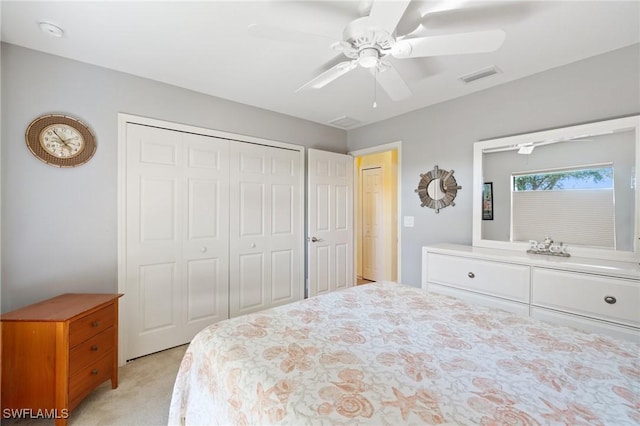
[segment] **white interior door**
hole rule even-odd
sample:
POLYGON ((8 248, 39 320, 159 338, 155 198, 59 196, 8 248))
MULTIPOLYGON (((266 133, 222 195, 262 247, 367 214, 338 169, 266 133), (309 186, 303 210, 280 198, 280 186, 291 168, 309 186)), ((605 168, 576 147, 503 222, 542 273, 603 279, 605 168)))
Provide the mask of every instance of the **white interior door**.
POLYGON ((353 268, 353 156, 309 149, 308 154, 308 253, 309 297, 353 286, 354 277, 353 268))
POLYGON ((384 247, 383 202, 382 169, 381 167, 362 169, 362 277, 369 280, 376 281, 384 280, 384 266, 385 262, 384 247))
POLYGON ((188 342, 204 326, 228 317, 228 172, 226 160, 228 153, 228 141, 220 139, 128 123, 126 129, 126 273, 123 306, 126 360, 188 342))
POLYGON ((230 316, 233 317, 302 299, 303 283, 301 278, 302 256, 299 246, 303 237, 301 224, 300 153, 292 150, 245 143, 231 144, 230 161, 231 190, 230 197, 231 234, 230 239, 230 316))

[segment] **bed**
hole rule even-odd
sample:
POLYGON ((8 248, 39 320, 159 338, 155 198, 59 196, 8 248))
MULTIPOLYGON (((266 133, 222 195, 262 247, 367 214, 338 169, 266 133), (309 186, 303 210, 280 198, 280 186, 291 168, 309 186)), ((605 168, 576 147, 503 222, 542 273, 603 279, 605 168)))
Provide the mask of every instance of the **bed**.
POLYGON ((545 323, 499 310, 472 305, 447 296, 426 293, 423 289, 386 282, 359 286, 214 324, 201 331, 189 345, 178 372, 170 406, 169 425, 260 425, 277 424, 300 425, 403 425, 407 424, 508 425, 627 425, 640 424, 640 345, 545 323))

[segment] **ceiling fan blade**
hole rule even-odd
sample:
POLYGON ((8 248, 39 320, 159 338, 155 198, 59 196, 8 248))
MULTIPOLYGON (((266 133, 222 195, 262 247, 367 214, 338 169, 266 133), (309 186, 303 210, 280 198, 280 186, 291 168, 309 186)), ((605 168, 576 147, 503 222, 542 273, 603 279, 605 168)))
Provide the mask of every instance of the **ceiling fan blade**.
POLYGON ((369 16, 370 22, 374 25, 386 31, 390 34, 392 34, 406 10, 411 0, 396 0, 392 1, 386 0, 377 0, 373 2, 369 16))
POLYGON ((398 101, 410 97, 412 93, 409 88, 395 68, 389 65, 383 72, 379 72, 374 68, 370 68, 371 72, 375 77, 377 82, 393 101, 398 101))
POLYGON ((392 51, 392 55, 397 58, 408 58, 434 56, 478 53, 491 52, 497 50, 503 43, 507 34, 502 30, 493 30, 437 36, 423 37, 419 38, 398 40, 394 46, 392 51))
POLYGON ((362 16, 366 16, 370 15, 371 9, 373 4, 373 0, 360 0, 358 6, 358 13, 362 16))
POLYGON ((292 43, 290 42, 305 44, 316 43, 319 41, 325 43, 329 40, 335 42, 335 38, 331 36, 308 33, 295 30, 260 24, 250 24, 248 27, 248 33, 253 37, 292 43))
POLYGON ((310 89, 319 89, 323 87, 345 74, 357 67, 357 61, 348 61, 342 62, 338 64, 326 71, 322 73, 296 90, 295 92, 310 89))

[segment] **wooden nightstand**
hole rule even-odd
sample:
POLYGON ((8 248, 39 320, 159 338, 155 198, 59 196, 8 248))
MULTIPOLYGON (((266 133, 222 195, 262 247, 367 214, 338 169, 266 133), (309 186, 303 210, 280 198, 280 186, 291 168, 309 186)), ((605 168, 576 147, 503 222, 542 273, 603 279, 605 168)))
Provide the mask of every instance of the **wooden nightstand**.
POLYGON ((96 387, 110 378, 112 389, 118 387, 118 299, 122 294, 65 294, 1 315, 2 339, 2 356, 1 397, 2 417, 42 417, 55 418, 56 426, 66 426, 68 414, 96 387))

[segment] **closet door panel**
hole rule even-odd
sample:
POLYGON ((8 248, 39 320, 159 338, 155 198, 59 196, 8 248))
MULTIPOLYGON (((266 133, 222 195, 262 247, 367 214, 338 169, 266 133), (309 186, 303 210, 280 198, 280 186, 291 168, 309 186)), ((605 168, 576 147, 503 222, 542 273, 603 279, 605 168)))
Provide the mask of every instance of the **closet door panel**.
POLYGON ((265 236, 264 227, 264 220, 266 215, 265 208, 265 183, 249 181, 243 179, 243 181, 238 183, 238 190, 239 206, 237 206, 239 214, 240 227, 238 233, 239 238, 244 239, 252 239, 265 236))
POLYGON ((230 146, 229 162, 230 166, 230 238, 229 242, 230 252, 230 299, 229 308, 231 317, 264 309, 271 304, 268 296, 270 283, 267 279, 270 273, 270 263, 263 260, 270 251, 270 245, 267 228, 270 224, 271 196, 265 191, 269 186, 267 147, 244 143, 235 143, 230 146))
POLYGON ((265 270, 264 253, 246 253, 239 256, 239 272, 237 284, 238 296, 238 310, 243 313, 249 311, 258 310, 264 308, 267 300, 265 285, 266 287, 264 268, 265 270))
POLYGON ((271 188, 272 209, 271 218, 271 236, 292 236, 294 233, 294 205, 295 195, 294 186, 290 184, 273 184, 271 188))
POLYGON ((300 209, 299 181, 299 152, 253 144, 239 143, 230 147, 230 316, 235 316, 298 300, 301 296, 300 268, 302 259, 298 248, 301 240, 299 218, 300 209))
POLYGON ((186 265, 187 271, 186 277, 187 293, 187 322, 190 324, 201 321, 214 322, 221 319, 226 319, 227 304, 226 295, 226 291, 219 291, 219 289, 227 286, 226 281, 220 282, 221 268, 226 269, 226 265, 223 265, 220 258, 209 258, 205 259, 188 260, 186 265))
POLYGON ((297 270, 294 263, 295 254, 293 249, 271 251, 271 283, 274 283, 271 287, 271 299, 272 303, 277 304, 285 301, 285 303, 291 301, 295 298, 295 286, 297 285, 296 274, 297 270))
POLYGON ((127 326, 123 331, 127 359, 133 358, 189 342, 197 332, 211 323, 228 318, 228 230, 229 226, 228 205, 228 141, 211 137, 133 124, 127 124, 127 167, 126 248, 127 264, 125 296, 122 301, 123 313, 127 326))
POLYGON ((295 229, 296 224, 295 217, 296 211, 295 207, 296 197, 294 184, 277 183, 271 186, 272 209, 271 216, 271 238, 272 242, 271 263, 271 298, 272 304, 287 303, 296 300, 296 286, 300 285, 296 277, 299 270, 297 263, 301 261, 299 256, 296 256, 295 243, 295 229))
POLYGON ((272 148, 269 150, 271 167, 270 191, 271 201, 271 223, 270 230, 271 254, 271 305, 277 305, 289 303, 302 298, 300 276, 303 263, 303 255, 298 248, 300 242, 304 237, 298 230, 302 228, 300 221, 300 207, 302 203, 299 187, 300 174, 299 163, 299 153, 288 150, 272 148))
POLYGON ((181 134, 145 126, 129 124, 127 128, 127 173, 126 177, 127 195, 127 219, 126 250, 127 260, 125 296, 122 300, 124 322, 127 326, 123 335, 129 359, 181 344, 180 336, 182 313, 181 265, 182 259, 181 223, 183 212, 181 206, 184 190, 182 182, 183 156, 181 134))
POLYGON ((186 160, 183 172, 186 188, 186 197, 183 204, 185 221, 182 225, 183 264, 182 268, 183 290, 183 308, 184 334, 191 339, 196 333, 209 324, 228 318, 228 242, 229 234, 228 187, 229 171, 227 159, 229 154, 229 141, 207 136, 183 133, 183 155, 186 160))

